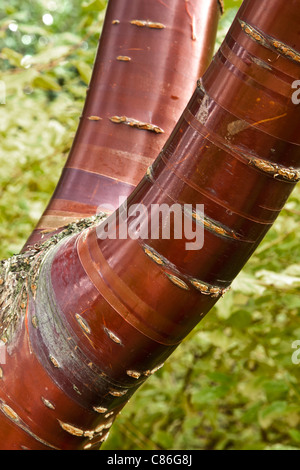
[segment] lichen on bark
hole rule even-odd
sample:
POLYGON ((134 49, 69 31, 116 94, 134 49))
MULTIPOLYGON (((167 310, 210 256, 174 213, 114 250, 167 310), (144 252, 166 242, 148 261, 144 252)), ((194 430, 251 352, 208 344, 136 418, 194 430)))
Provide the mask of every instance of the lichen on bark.
POLYGON ((39 274, 42 263, 48 253, 61 241, 68 237, 81 232, 100 223, 106 217, 106 213, 101 213, 94 216, 77 221, 64 227, 57 233, 51 236, 45 241, 33 246, 28 247, 24 253, 17 254, 7 259, 0 262, 0 340, 5 343, 9 343, 12 339, 20 321, 25 316, 30 293, 35 298, 39 274))

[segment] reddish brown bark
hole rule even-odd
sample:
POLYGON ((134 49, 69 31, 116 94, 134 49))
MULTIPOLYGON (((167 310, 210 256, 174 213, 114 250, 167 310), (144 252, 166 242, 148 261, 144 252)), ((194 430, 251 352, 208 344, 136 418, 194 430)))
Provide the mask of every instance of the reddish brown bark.
MULTIPOLYGON (((93 214, 100 205, 118 208, 119 196, 128 196, 155 158, 170 133, 195 85, 197 77, 204 72, 212 56, 220 8, 217 0, 163 0, 131 0, 129 10, 124 0, 110 0, 90 88, 77 134, 67 163, 56 191, 37 229, 30 238, 27 247, 40 240, 43 231, 43 241, 51 235, 44 232, 59 229, 67 222, 93 214), (109 119, 117 115, 129 117, 147 125, 143 130, 109 119)), ((52 250, 45 259, 38 279, 28 278, 20 304, 21 315, 17 330, 1 339, 6 341, 7 354, 6 363, 0 366, 0 445, 2 449, 70 449, 97 448, 108 433, 112 420, 144 379, 152 373, 157 358, 164 359, 171 350, 140 335, 135 328, 130 327, 132 349, 110 331, 112 318, 107 324, 104 315, 109 305, 104 303, 102 313, 95 304, 92 326, 84 320, 81 304, 93 305, 90 288, 94 297, 97 292, 80 268, 76 274, 73 296, 79 287, 82 292, 82 300, 74 312, 76 321, 67 321, 57 305, 56 293, 52 290, 52 281, 56 285, 60 278, 52 279, 52 250), (127 369, 125 383, 121 365, 113 370, 114 345, 118 347, 117 354, 123 364, 145 364, 144 357, 149 355, 149 368, 140 375, 136 370, 127 369), (102 318, 101 335, 96 332, 100 325, 98 315, 102 318), (105 354, 99 363, 100 350, 105 354), (117 401, 112 410, 110 400, 117 401)), ((71 275, 70 266, 63 262, 59 269, 59 275, 64 283, 71 275)), ((0 330, 4 331, 9 319, 5 318, 0 330)), ((35 252, 37 261, 41 253, 32 250, 28 258, 35 252)), ((77 261, 69 250, 71 264, 77 261)))
POLYGON ((194 89, 197 78, 202 75, 211 61, 220 13, 220 5, 217 0, 131 0, 130 6, 123 0, 111 0, 108 5, 105 22, 96 59, 92 78, 80 123, 69 157, 54 195, 37 228, 29 240, 29 245, 39 240, 41 230, 49 230, 58 228, 73 220, 95 214, 98 208, 112 211, 119 206, 119 197, 126 198, 143 177, 147 168, 154 160, 173 129, 194 89), (128 126, 110 121, 115 116, 128 118, 146 126, 147 130, 132 128, 128 133, 128 126))
MULTIPOLYGON (((106 376, 106 392, 101 405, 116 413, 152 371, 159 367, 191 330, 212 307, 244 265, 275 220, 299 178, 300 159, 298 126, 300 109, 292 103, 292 84, 299 74, 300 45, 298 33, 300 0, 288 4, 278 0, 270 3, 259 0, 246 0, 225 41, 194 94, 165 147, 143 180, 128 199, 128 206, 141 202, 149 209, 154 203, 205 204, 205 220, 198 220, 194 212, 194 222, 205 225, 205 241, 202 250, 185 251, 186 239, 163 240, 117 239, 99 240, 96 228, 91 229, 65 242, 52 257, 51 269, 47 266, 41 276, 51 276, 55 306, 63 320, 79 339, 79 345, 106 376), (91 331, 85 337, 74 311, 79 314, 91 331), (110 381, 115 381, 117 393, 125 393, 122 397, 111 397, 110 381)), ((51 315, 41 308, 37 316, 51 315)), ((43 348, 52 350, 48 340, 43 348)), ((66 384, 65 391, 71 392, 66 384)))
MULTIPOLYGON (((300 108, 292 102, 292 84, 300 74, 300 41, 299 36, 300 0, 284 1, 245 0, 220 50, 207 70, 158 158, 128 199, 128 206, 142 202, 147 209, 154 204, 168 204, 205 204, 205 217, 201 219, 195 211, 185 215, 205 228, 204 246, 201 250, 189 251, 185 248, 186 239, 99 239, 99 228, 90 228, 77 235, 65 238, 47 254, 40 271, 37 287, 30 290, 25 324, 9 347, 15 349, 3 371, 0 408, 2 412, 0 437, 7 446, 47 447, 41 439, 58 448, 92 448, 99 445, 120 410, 145 379, 159 367, 221 296, 244 265, 275 220, 300 176, 300 140, 298 130, 300 108), (22 381, 22 387, 13 379, 16 372, 22 381), (34 437, 23 431, 24 427, 34 433, 34 437)), ((120 222, 122 214, 121 208, 117 212, 120 222)), ((133 130, 124 126, 128 134, 133 130)))

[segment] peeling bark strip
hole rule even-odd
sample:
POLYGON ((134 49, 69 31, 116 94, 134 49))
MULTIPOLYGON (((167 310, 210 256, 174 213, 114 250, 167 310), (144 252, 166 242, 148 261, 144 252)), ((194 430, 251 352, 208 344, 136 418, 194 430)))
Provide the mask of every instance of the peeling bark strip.
POLYGON ((104 330, 110 339, 117 344, 122 345, 122 343, 120 339, 111 331, 106 328, 104 328, 104 330))
POLYGON ((134 128, 139 128, 137 129, 145 130, 156 133, 156 134, 160 134, 164 133, 163 129, 155 125, 149 123, 145 123, 125 116, 112 116, 110 119, 111 122, 119 124, 124 124, 134 128))
POLYGON ((41 438, 31 431, 29 427, 22 421, 18 415, 11 407, 1 400, 0 401, 0 412, 2 412, 5 416, 7 418, 14 423, 17 427, 21 429, 30 436, 38 442, 42 444, 46 447, 50 449, 56 450, 60 450, 58 448, 52 445, 48 442, 41 438))
POLYGON ((55 410, 55 405, 51 402, 43 397, 41 397, 42 402, 43 402, 46 407, 52 410, 55 410))
POLYGON ((292 168, 286 168, 276 164, 261 159, 253 158, 249 160, 249 165, 253 166, 261 171, 266 173, 274 178, 279 179, 293 183, 300 181, 300 171, 292 168))
POLYGON ((98 116, 92 116, 88 117, 88 120, 93 121, 98 121, 102 120, 102 118, 98 116))
POLYGON ((137 371, 129 370, 125 372, 127 373, 127 375, 135 379, 139 379, 141 377, 142 373, 137 371))
POLYGON ((55 357, 50 354, 49 357, 50 360, 54 367, 58 369, 61 367, 59 363, 55 357))
POLYGON ((111 395, 114 397, 118 397, 118 398, 123 396, 127 394, 128 390, 110 390, 109 393, 111 395))
MULTIPOLYGON (((77 427, 68 423, 66 423, 60 420, 58 420, 59 424, 64 431, 73 436, 78 437, 85 437, 91 440, 95 437, 99 439, 101 436, 101 440, 105 439, 104 438, 103 434, 105 430, 110 429, 113 423, 113 420, 112 420, 105 424, 100 426, 98 426, 93 430, 85 430, 77 427)), ((87 449, 91 447, 94 443, 90 442, 84 446, 84 449, 87 449)), ((96 441, 99 442, 101 441, 96 441)))
POLYGON ((93 407, 94 411, 96 411, 98 413, 103 414, 107 412, 108 410, 107 408, 99 406, 100 407, 95 407, 97 406, 93 407))
MULTIPOLYGON (((195 221, 204 225, 205 229, 206 229, 220 236, 249 243, 254 242, 247 239, 233 230, 214 220, 207 216, 204 217, 193 211, 192 216, 195 221)), ((190 215, 186 210, 183 211, 187 214, 190 215)))
POLYGON ((178 287, 184 290, 188 291, 190 290, 189 285, 190 284, 198 290, 202 294, 211 296, 211 298, 218 298, 224 296, 226 292, 230 289, 230 286, 223 288, 209 284, 200 280, 196 279, 189 275, 185 275, 169 261, 153 249, 145 245, 143 249, 146 255, 157 264, 162 267, 164 273, 170 281, 178 287), (180 277, 176 275, 169 273, 171 267, 180 277))
POLYGON ((189 5, 189 0, 185 0, 185 8, 186 12, 190 19, 191 23, 191 39, 194 41, 198 40, 197 39, 195 28, 195 17, 194 15, 190 13, 188 3, 189 5))
POLYGON ((76 313, 75 317, 83 331, 88 334, 92 333, 91 332, 91 330, 87 322, 81 315, 77 314, 76 313))
POLYGON ((167 260, 165 259, 154 250, 151 248, 147 246, 143 246, 143 249, 146 255, 153 260, 156 264, 161 265, 162 265, 166 264, 167 260))
POLYGON ((204 295, 208 295, 214 298, 222 297, 230 288, 231 287, 223 288, 213 286, 196 279, 191 279, 190 281, 193 286, 204 295))
POLYGON ((244 22, 239 19, 240 24, 243 31, 252 39, 262 45, 266 47, 268 47, 268 43, 264 34, 260 32, 255 28, 244 22))
POLYGON ((171 282, 182 289, 187 290, 189 290, 189 288, 187 284, 181 279, 174 275, 167 273, 166 272, 166 276, 170 279, 171 282))
POLYGON ((115 58, 119 61, 131 62, 129 61, 131 61, 131 57, 127 56, 117 56, 117 58, 115 58))
POLYGON ((193 214, 193 217, 197 219, 197 220, 201 220, 201 223, 203 223, 204 227, 214 233, 221 236, 237 240, 245 241, 249 242, 249 240, 244 240, 242 236, 236 233, 235 231, 221 225, 211 219, 207 217, 206 217, 199 219, 198 218, 197 214, 193 214))
POLYGON ((1 407, 2 412, 10 419, 15 422, 19 422, 20 420, 19 416, 17 414, 11 407, 3 403, 2 402, 0 409, 1 407))
POLYGON ((251 39, 265 47, 271 49, 280 54, 284 57, 293 61, 300 64, 300 53, 291 47, 284 43, 264 33, 258 29, 247 23, 245 21, 239 20, 242 29, 251 39))
POLYGON ((147 20, 139 20, 135 19, 137 20, 132 20, 130 23, 133 25, 140 27, 146 27, 154 29, 163 29, 167 27, 164 24, 147 20))
POLYGON ((87 430, 85 431, 74 426, 70 424, 62 422, 63 421, 58 420, 60 425, 63 430, 72 435, 78 437, 86 436, 89 437, 94 434, 93 431, 87 430))

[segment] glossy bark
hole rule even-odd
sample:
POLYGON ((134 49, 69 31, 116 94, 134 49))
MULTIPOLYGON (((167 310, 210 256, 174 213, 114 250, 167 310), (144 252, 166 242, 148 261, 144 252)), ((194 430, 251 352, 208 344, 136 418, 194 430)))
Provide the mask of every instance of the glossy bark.
POLYGON ((41 231, 55 229, 77 219, 95 214, 97 209, 111 212, 119 207, 119 198, 126 198, 142 178, 147 168, 154 160, 173 129, 194 89, 197 79, 204 73, 212 58, 220 10, 220 5, 217 0, 130 0, 130 6, 123 0, 111 0, 108 4, 104 26, 94 66, 94 70, 77 133, 68 159, 54 195, 37 228, 30 238, 28 245, 40 240, 41 231), (114 117, 127 117, 132 125, 146 125, 147 131, 132 127, 128 133, 128 126, 110 121, 114 117))
MULTIPOLYGON (((161 153, 126 202, 129 209, 142 202, 146 215, 142 223, 151 225, 151 207, 155 204, 177 204, 185 210, 185 219, 205 228, 204 246, 198 250, 186 250, 187 237, 166 239, 99 239, 99 233, 104 224, 63 240, 47 256, 42 267, 36 292, 31 292, 26 319, 27 328, 20 329, 15 350, 3 375, 6 402, 1 401, 3 420, 0 430, 2 442, 45 448, 45 440, 53 446, 64 448, 92 448, 99 445, 120 410, 137 389, 164 361, 211 308, 232 282, 276 219, 300 176, 300 139, 298 131, 300 108, 292 102, 293 83, 299 77, 300 63, 300 0, 284 1, 245 0, 220 50, 204 75, 161 153), (202 218, 196 211, 196 204, 203 204, 206 210, 202 218), (33 438, 22 431, 29 423, 33 438), (22 380, 22 389, 14 379, 15 372, 22 380), (24 406, 24 396, 31 397, 24 406), (42 408, 45 398, 49 407, 42 408)), ((117 227, 124 221, 124 206, 117 211, 117 227)), ((135 221, 132 214, 126 221, 135 221)), ((128 134, 133 130, 124 126, 128 134)))
MULTIPOLYGON (((212 56, 220 8, 217 0, 152 0, 131 0, 130 7, 122 0, 110 0, 91 83, 78 131, 67 163, 56 191, 39 225, 30 238, 25 248, 50 236, 48 232, 57 229, 68 222, 94 214, 97 208, 117 209, 120 197, 129 195, 157 155, 179 117, 195 85, 197 77, 204 72, 212 56), (133 121, 118 124, 109 119, 117 115, 130 117, 133 121)), ((36 285, 31 282, 26 288, 26 311, 21 317, 16 331, 6 344, 6 363, 0 366, 0 445, 2 449, 70 449, 97 448, 105 438, 113 421, 128 399, 145 379, 155 371, 157 359, 163 361, 174 348, 154 342, 123 321, 106 300, 100 301, 98 292, 81 267, 77 270, 77 258, 72 251, 72 239, 68 248, 63 241, 45 257, 36 285), (73 274, 73 292, 65 291, 62 296, 63 303, 75 297, 80 289, 81 298, 68 321, 57 300, 61 293, 52 290, 57 283, 68 284, 73 274), (124 331, 114 334, 115 320, 124 331), (88 311, 91 306, 91 318, 84 319, 83 310, 88 311), (67 260, 55 257, 64 245, 62 254, 67 260), (54 263, 59 272, 55 273, 54 263)))
MULTIPOLYGON (((99 229, 94 228, 65 242, 54 255, 51 265, 51 278, 56 301, 55 306, 64 320, 80 339, 80 345, 97 366, 107 377, 106 387, 109 391, 110 380, 114 380, 123 396, 118 398, 103 394, 103 405, 113 412, 127 400, 152 371, 159 367, 197 323, 201 320, 230 285, 274 222, 300 176, 299 118, 300 108, 292 103, 293 83, 299 74, 299 29, 300 1, 294 1, 288 4, 278 0, 272 3, 256 0, 246 0, 239 13, 219 52, 198 86, 171 136, 153 165, 127 201, 129 208, 141 203, 147 209, 144 223, 150 225, 150 208, 155 204, 191 204, 204 204, 205 216, 200 220, 196 211, 186 215, 205 228, 204 246, 201 250, 191 251, 185 249, 186 239, 107 239, 99 240, 99 229), (91 330, 88 336, 83 335, 74 311, 78 312, 91 330)), ((123 215, 121 207, 117 212, 119 226, 123 215)))

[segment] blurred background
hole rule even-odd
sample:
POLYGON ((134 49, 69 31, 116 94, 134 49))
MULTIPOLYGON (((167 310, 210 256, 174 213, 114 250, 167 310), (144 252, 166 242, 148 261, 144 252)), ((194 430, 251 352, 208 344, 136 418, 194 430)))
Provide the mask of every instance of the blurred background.
MULTIPOLYGON (((242 449, 300 449, 300 366, 292 361, 293 343, 300 339, 300 236, 299 231, 300 209, 300 192, 298 187, 293 194, 278 220, 250 261, 234 283, 232 289, 188 337, 158 373, 150 378, 125 408, 114 425, 104 449, 144 450, 149 449, 203 450, 242 449)), ((0 260, 19 251, 37 222, 54 190, 70 149, 82 110, 107 4, 105 0, 2 0, 0 10, 0 83, 6 83, 6 101, 0 105, 0 260)), ((225 0, 225 13, 219 25, 217 47, 223 39, 242 0, 225 0)), ((4 100, 0 88, 0 104, 4 100)))

